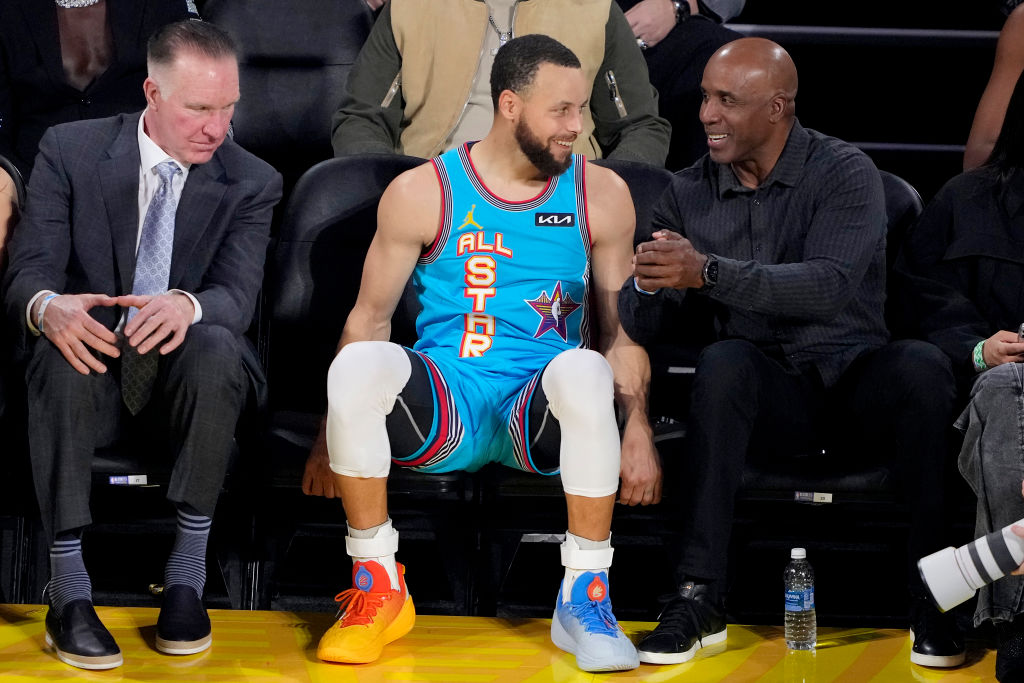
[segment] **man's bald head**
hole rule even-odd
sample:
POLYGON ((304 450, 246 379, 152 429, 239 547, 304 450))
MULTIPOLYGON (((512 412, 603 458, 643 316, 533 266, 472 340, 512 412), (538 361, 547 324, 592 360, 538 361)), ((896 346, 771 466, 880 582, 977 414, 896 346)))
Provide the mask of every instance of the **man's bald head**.
POLYGON ((791 108, 797 92, 798 80, 796 67, 788 52, 778 44, 768 39, 756 37, 736 39, 722 47, 709 59, 708 66, 717 61, 730 68, 735 69, 747 74, 751 84, 773 93, 778 92, 788 98, 791 108))
POLYGON ((789 54, 778 44, 764 38, 741 38, 720 48, 708 61, 701 86, 704 97, 700 117, 708 136, 709 153, 715 162, 732 165, 744 184, 755 186, 765 179, 783 150, 795 117, 795 98, 797 90, 797 70, 789 54))

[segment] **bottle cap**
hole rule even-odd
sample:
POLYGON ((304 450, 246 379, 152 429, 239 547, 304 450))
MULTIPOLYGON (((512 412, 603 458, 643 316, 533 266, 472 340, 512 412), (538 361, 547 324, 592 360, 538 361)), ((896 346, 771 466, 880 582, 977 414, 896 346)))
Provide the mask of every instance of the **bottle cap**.
POLYGON ((806 559, 806 550, 803 548, 793 548, 791 551, 791 559, 806 559))

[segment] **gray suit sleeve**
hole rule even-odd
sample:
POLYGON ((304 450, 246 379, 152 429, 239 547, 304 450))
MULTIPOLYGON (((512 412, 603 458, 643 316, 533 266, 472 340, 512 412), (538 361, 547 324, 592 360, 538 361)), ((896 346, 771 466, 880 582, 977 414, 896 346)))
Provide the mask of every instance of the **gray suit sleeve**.
POLYGON ((239 335, 244 333, 252 320, 257 296, 261 286, 273 211, 282 194, 282 178, 275 172, 255 193, 242 200, 233 214, 223 240, 202 279, 202 287, 192 293, 202 306, 203 317, 199 324, 218 324, 239 335))
POLYGON ((10 322, 15 323, 15 329, 27 332, 25 309, 32 296, 44 289, 62 292, 66 283, 66 275, 71 245, 70 224, 70 209, 71 189, 55 131, 52 127, 43 136, 29 187, 29 194, 23 215, 13 234, 9 247, 10 261, 4 284, 5 304, 10 322))

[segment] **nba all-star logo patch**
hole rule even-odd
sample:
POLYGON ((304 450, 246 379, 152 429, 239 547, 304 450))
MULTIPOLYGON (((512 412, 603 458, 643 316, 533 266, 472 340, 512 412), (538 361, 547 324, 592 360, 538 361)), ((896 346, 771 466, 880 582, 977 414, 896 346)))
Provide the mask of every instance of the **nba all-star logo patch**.
POLYGON ((361 564, 356 572, 354 580, 354 586, 359 590, 368 591, 372 588, 373 582, 373 577, 371 572, 367 569, 365 565, 361 564))
POLYGON ((538 338, 550 330, 554 330, 561 337, 563 341, 567 341, 567 330, 566 319, 581 305, 573 300, 568 293, 563 295, 561 282, 558 281, 550 297, 544 289, 535 300, 524 300, 533 310, 541 316, 541 321, 533 337, 538 338))
POLYGON ((607 594, 607 588, 604 582, 600 576, 596 575, 587 587, 587 595, 589 600, 599 602, 605 598, 607 594))

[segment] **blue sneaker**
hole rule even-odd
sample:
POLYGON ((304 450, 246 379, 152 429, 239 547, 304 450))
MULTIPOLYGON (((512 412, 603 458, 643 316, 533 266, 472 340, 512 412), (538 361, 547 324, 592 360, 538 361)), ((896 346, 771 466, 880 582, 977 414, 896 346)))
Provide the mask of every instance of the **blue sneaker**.
POLYGON ((556 646, 576 656, 577 666, 582 670, 591 672, 627 670, 639 667, 639 660, 637 650, 614 617, 608 592, 607 575, 605 571, 584 573, 574 582, 569 602, 563 602, 561 588, 552 620, 551 637, 556 646))

